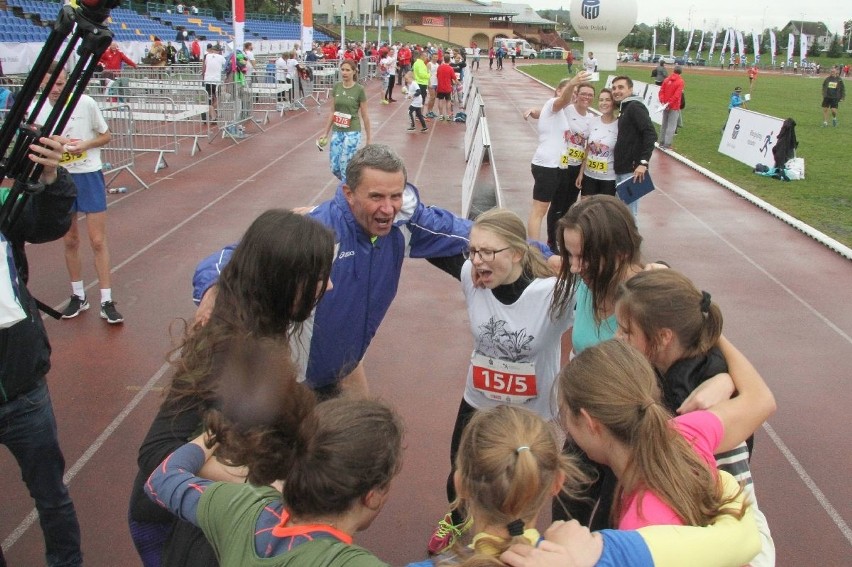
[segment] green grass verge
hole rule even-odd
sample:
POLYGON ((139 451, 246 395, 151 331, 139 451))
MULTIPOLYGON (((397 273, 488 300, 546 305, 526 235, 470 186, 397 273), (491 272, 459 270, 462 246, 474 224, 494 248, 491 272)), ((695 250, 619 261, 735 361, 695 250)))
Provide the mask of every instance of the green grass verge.
MULTIPOLYGON (((748 80, 744 72, 733 72, 725 76, 706 74, 699 70, 685 69, 683 76, 686 83, 687 105, 683 115, 684 125, 675 139, 674 145, 677 152, 848 246, 852 246, 852 168, 846 169, 848 153, 852 143, 852 111, 845 102, 840 104, 839 127, 822 128, 821 87, 825 75, 816 79, 765 73, 759 74, 748 109, 780 118, 792 117, 797 123, 798 156, 804 157, 806 164, 806 180, 784 182, 756 175, 747 166, 718 152, 721 130, 727 118, 729 95, 736 85, 748 90, 748 80)), ((565 67, 561 65, 527 65, 523 71, 553 86, 565 76, 565 67)), ((648 82, 653 66, 620 66, 617 73, 648 82)), ((852 81, 846 81, 847 89, 852 89, 852 81)), ((601 87, 608 73, 602 73, 601 87)))

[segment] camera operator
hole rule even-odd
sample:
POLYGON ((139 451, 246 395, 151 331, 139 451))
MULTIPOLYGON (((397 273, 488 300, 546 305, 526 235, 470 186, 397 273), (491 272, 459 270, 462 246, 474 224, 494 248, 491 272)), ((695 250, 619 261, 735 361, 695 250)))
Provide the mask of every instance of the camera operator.
MULTIPOLYGON (((76 188, 68 172, 58 166, 63 153, 63 145, 71 140, 55 137, 39 139, 42 145, 31 144, 29 159, 45 167, 40 180, 46 186, 41 193, 30 196, 22 213, 3 236, 13 251, 14 265, 10 265, 10 272, 26 317, 9 328, 0 328, 0 443, 8 447, 21 469, 22 478, 35 501, 45 542, 47 564, 53 566, 77 566, 82 564, 79 523, 68 490, 63 481, 65 463, 58 441, 57 426, 45 378, 50 366, 50 344, 35 301, 26 289, 28 270, 24 247, 25 242, 40 243, 60 239, 67 231, 71 222, 71 209, 76 197, 76 188)), ((0 566, 6 565, 0 550, 0 566)))

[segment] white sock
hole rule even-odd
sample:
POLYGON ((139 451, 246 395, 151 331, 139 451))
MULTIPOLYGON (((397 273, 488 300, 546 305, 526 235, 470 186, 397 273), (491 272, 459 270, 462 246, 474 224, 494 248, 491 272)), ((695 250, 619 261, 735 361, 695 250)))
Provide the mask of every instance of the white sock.
POLYGON ((76 296, 81 299, 85 299, 85 295, 84 284, 82 280, 78 281, 72 281, 71 283, 72 289, 72 293, 76 296))
POLYGON ((101 298, 101 302, 102 304, 106 302, 112 301, 111 296, 111 288, 106 288, 108 289, 100 289, 101 298))

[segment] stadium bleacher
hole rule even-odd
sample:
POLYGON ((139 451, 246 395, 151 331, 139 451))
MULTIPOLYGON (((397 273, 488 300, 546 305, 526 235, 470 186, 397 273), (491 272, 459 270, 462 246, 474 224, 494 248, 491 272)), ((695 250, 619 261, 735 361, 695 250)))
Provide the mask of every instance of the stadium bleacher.
MULTIPOLYGON (((186 30, 188 38, 197 37, 210 41, 225 42, 230 41, 234 34, 232 23, 203 15, 169 13, 164 11, 153 11, 147 16, 125 8, 116 8, 111 11, 108 24, 118 41, 151 41, 155 35, 165 41, 174 41, 181 30, 186 30)), ((7 0, 7 10, 0 10, 0 42, 9 43, 44 42, 50 33, 49 24, 54 21, 61 8, 61 3, 42 0, 7 0)), ((245 41, 270 40, 300 40, 301 28, 299 22, 267 19, 247 19, 245 25, 245 41)), ((327 41, 332 39, 316 30, 313 37, 318 41, 327 41)))

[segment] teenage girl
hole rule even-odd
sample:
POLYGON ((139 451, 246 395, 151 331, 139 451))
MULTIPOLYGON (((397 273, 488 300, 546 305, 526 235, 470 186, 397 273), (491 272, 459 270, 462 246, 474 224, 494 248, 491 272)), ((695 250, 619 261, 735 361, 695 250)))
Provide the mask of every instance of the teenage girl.
POLYGON ((621 529, 633 529, 644 526, 661 524, 702 526, 711 523, 721 514, 742 514, 741 510, 729 506, 732 497, 722 493, 715 467, 714 452, 732 450, 751 435, 775 409, 774 398, 760 376, 744 356, 725 340, 720 340, 720 347, 729 365, 730 374, 739 393, 736 397, 718 404, 709 410, 691 412, 671 419, 671 415, 661 403, 656 375, 643 354, 624 341, 612 340, 584 350, 561 371, 559 379, 564 424, 568 433, 590 458, 611 468, 618 479, 610 520, 621 529))
MULTIPOLYGON (((674 270, 655 270, 641 273, 622 284, 617 295, 616 310, 620 337, 645 354, 655 369, 662 392, 662 401, 668 411, 679 414, 710 408, 730 398, 736 391, 725 358, 717 345, 721 336, 722 318, 720 309, 707 292, 699 291, 688 278, 674 270)), ((758 509, 749 466, 750 448, 743 442, 732 450, 714 455, 718 468, 727 471, 742 483, 753 507, 763 540, 763 548, 758 557, 751 561, 751 566, 775 564, 774 544, 765 517, 758 509)))
MULTIPOLYGON (((458 257, 445 259, 439 266, 461 281, 466 301, 474 347, 452 437, 450 461, 451 469, 447 483, 448 503, 456 498, 454 478, 456 458, 462 434, 470 418, 479 410, 509 404, 529 409, 548 421, 556 423, 557 404, 554 398, 555 378, 559 371, 562 336, 571 324, 573 311, 570 306, 557 312, 551 311, 551 301, 556 278, 538 246, 527 243, 524 223, 518 215, 506 209, 493 209, 479 216, 471 229, 469 249, 458 257)), ((437 553, 449 546, 466 528, 462 511, 454 510, 441 520, 428 545, 430 552, 437 553)))
POLYGON ((145 480, 161 461, 201 430, 203 414, 214 405, 222 372, 221 357, 248 335, 276 343, 280 351, 289 353, 288 342, 308 317, 330 284, 329 276, 332 264, 334 239, 331 231, 313 219, 286 210, 269 210, 260 215, 248 229, 235 250, 231 261, 222 271, 216 290, 216 300, 209 321, 197 324, 187 331, 175 353, 179 353, 166 397, 140 448, 137 461, 139 468, 131 493, 129 519, 131 535, 145 567, 160 566, 166 557, 177 557, 181 564, 203 566, 216 565, 212 552, 199 530, 184 522, 176 522, 173 516, 147 499, 142 488, 145 480))
POLYGON ((405 83, 407 92, 405 96, 410 99, 409 114, 410 125, 407 131, 413 131, 416 129, 415 124, 415 117, 421 125, 421 132, 428 131, 422 111, 423 105, 423 99, 420 92, 419 87, 414 80, 412 71, 408 71, 405 75, 405 83))
MULTIPOLYGON (((560 549, 570 550, 570 561, 565 555, 546 565, 618 565, 624 567, 670 567, 686 564, 703 567, 745 564, 758 547, 754 523, 736 521, 731 515, 710 528, 650 527, 637 532, 609 530, 592 534, 575 522, 558 522, 541 537, 535 526, 549 498, 556 493, 578 487, 585 479, 576 466, 562 454, 549 423, 534 413, 512 406, 500 406, 476 413, 462 436, 454 479, 459 497, 455 505, 472 514, 474 535, 469 546, 456 545, 430 560, 414 564, 409 567, 505 565, 497 557, 512 565, 545 565, 527 561, 532 551, 560 549), (570 531, 567 541, 562 536, 566 528, 570 531), (717 545, 725 549, 715 553, 711 552, 717 545)), ((730 489, 736 491, 736 483, 728 476, 730 489)))
POLYGON ((576 180, 576 187, 582 191, 582 197, 586 198, 593 195, 601 194, 614 196, 616 192, 616 181, 614 169, 614 148, 618 133, 618 125, 611 89, 605 88, 600 91, 598 99, 598 108, 601 114, 591 118, 587 143, 585 151, 585 157, 576 180))
MULTIPOLYGON (((213 482, 200 477, 198 473, 211 458, 216 447, 210 445, 204 434, 177 450, 156 469, 145 486, 147 495, 180 517, 200 527, 215 549, 221 566, 302 565, 385 567, 384 563, 362 548, 352 545, 353 534, 369 527, 386 503, 391 481, 400 469, 402 453, 402 423, 388 406, 374 400, 338 398, 321 403, 301 424, 288 423, 299 432, 293 446, 293 459, 280 459, 279 477, 283 482, 282 489, 224 482, 213 482)), ((255 460, 275 458, 274 452, 256 452, 247 465, 252 469, 255 460)), ((295 373, 289 378, 295 385, 295 373)))
POLYGON ((331 132, 329 157, 332 172, 339 180, 344 180, 346 169, 350 159, 358 149, 362 139, 362 124, 365 135, 366 146, 371 143, 371 124, 367 108, 367 97, 364 88, 357 81, 357 70, 355 60, 345 59, 339 64, 342 81, 334 85, 331 95, 334 101, 330 106, 330 112, 323 138, 328 139, 331 132))

